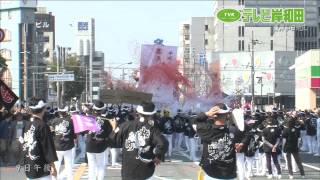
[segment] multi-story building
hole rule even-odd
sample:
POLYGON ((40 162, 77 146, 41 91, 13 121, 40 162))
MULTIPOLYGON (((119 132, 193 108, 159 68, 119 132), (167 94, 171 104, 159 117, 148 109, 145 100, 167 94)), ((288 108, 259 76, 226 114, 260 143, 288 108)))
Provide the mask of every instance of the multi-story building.
POLYGON ((188 21, 184 22, 180 24, 179 30, 180 36, 180 42, 178 51, 181 61, 180 69, 184 75, 188 78, 191 84, 194 91, 199 95, 203 95, 207 93, 210 87, 210 83, 207 71, 208 64, 206 58, 206 51, 212 49, 213 41, 211 41, 213 33, 212 30, 213 21, 213 17, 193 17, 188 21))
POLYGON ((104 81, 103 77, 104 67, 104 53, 100 51, 95 51, 95 52, 92 65, 93 72, 92 73, 93 80, 92 85, 93 85, 92 90, 93 90, 92 92, 93 100, 98 100, 100 97, 100 90, 103 85, 104 81))
MULTIPOLYGON (((244 4, 247 7, 266 8, 279 7, 283 8, 287 7, 300 8, 304 8, 305 12, 305 22, 299 26, 303 28, 295 28, 295 50, 300 51, 306 51, 312 49, 320 48, 320 0, 294 0, 290 1, 268 0, 245 0, 244 4)), ((297 25, 293 24, 295 26, 297 25)), ((258 25, 260 24, 255 24, 258 25)))
POLYGON ((51 12, 47 13, 46 8, 42 7, 38 7, 35 16, 35 61, 33 65, 33 74, 34 72, 33 78, 35 78, 35 86, 34 84, 35 89, 34 91, 36 96, 42 97, 47 99, 48 93, 48 88, 49 84, 46 77, 44 72, 47 71, 48 65, 53 62, 53 56, 55 48, 55 16, 53 16, 51 12))
POLYGON ((32 96, 32 67, 35 60, 34 41, 35 43, 35 15, 37 4, 37 0, 30 0, 26 1, 21 0, 17 1, 0 1, 0 27, 5 30, 10 37, 6 42, 1 42, 0 45, 1 52, 4 53, 8 58, 6 64, 8 64, 7 77, 7 83, 18 96, 23 100, 24 100, 32 96))
POLYGON ((87 83, 88 83, 86 87, 88 87, 87 92, 88 92, 86 100, 91 101, 93 100, 93 78, 92 80, 93 74, 93 62, 95 51, 95 20, 92 18, 83 18, 76 22, 76 42, 77 46, 76 53, 78 54, 81 64, 81 66, 84 66, 88 73, 88 79, 87 83))

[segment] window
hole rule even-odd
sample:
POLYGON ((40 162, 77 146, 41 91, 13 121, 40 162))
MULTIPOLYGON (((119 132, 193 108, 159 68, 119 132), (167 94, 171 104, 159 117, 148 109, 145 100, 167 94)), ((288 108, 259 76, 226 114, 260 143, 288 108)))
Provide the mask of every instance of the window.
POLYGON ((273 40, 271 40, 270 47, 271 51, 273 51, 273 40))
POLYGON ((190 35, 185 35, 184 38, 185 40, 189 40, 190 39, 190 35))
POLYGON ((295 50, 298 50, 298 44, 299 43, 295 42, 295 50))
POLYGON ((242 51, 244 51, 244 40, 242 40, 242 51))
POLYGON ((244 37, 244 26, 239 26, 238 29, 238 36, 240 37, 244 37))
POLYGON ((241 40, 239 40, 238 43, 238 49, 240 52, 242 48, 241 45, 241 40))
POLYGON ((244 26, 242 26, 242 37, 244 37, 244 26))
MULTIPOLYGON (((270 31, 270 35, 273 36, 274 34, 274 28, 275 27, 271 26, 270 31)), ((295 32, 295 34, 296 34, 296 33, 295 32)))
POLYGON ((205 39, 204 44, 207 45, 208 45, 208 39, 205 39))
POLYGON ((208 25, 205 25, 205 31, 208 31, 208 25))
POLYGON ((310 34, 311 30, 311 26, 310 28, 309 26, 307 32, 308 30, 307 34, 308 33, 307 37, 310 37, 311 33, 310 34))
POLYGON ((320 7, 318 7, 318 16, 320 16, 320 7))
POLYGON ((318 46, 320 49, 320 37, 318 40, 318 46))
POLYGON ((318 23, 318 30, 320 33, 320 23, 318 23))

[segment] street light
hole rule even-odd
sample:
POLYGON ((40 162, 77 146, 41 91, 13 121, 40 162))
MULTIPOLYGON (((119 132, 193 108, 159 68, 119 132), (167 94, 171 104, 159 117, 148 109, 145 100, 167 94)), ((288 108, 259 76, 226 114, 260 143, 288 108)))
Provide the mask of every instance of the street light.
MULTIPOLYGON (((114 68, 115 69, 116 69, 125 65, 130 65, 134 63, 132 62, 127 62, 129 63, 124 63, 119 65, 114 68)), ((125 72, 124 74, 124 68, 122 68, 122 80, 124 81, 125 72)))
POLYGON ((250 44, 251 44, 251 83, 252 99, 251 109, 253 112, 254 108, 254 102, 255 98, 254 93, 254 78, 255 74, 254 63, 254 49, 255 45, 263 43, 261 41, 257 40, 254 39, 254 33, 252 30, 252 37, 251 42, 249 45, 249 52, 250 50, 250 44))

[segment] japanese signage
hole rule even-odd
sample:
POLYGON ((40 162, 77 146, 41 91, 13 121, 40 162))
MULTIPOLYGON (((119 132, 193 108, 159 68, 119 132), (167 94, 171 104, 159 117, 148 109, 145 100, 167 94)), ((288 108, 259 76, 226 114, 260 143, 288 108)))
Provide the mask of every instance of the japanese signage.
POLYGON ((231 22, 240 21, 246 23, 304 23, 305 17, 305 13, 304 8, 244 8, 243 10, 229 9, 223 9, 219 11, 218 10, 217 16, 220 21, 225 22, 231 22))
POLYGON ((58 82, 63 81, 74 81, 74 74, 60 74, 54 75, 50 74, 49 76, 48 74, 48 79, 50 82, 53 81, 60 81, 58 82))
POLYGON ((36 17, 35 26, 37 30, 37 31, 44 32, 54 32, 54 25, 55 21, 54 20, 54 16, 53 16, 49 14, 36 14, 36 17))
POLYGON ((78 22, 78 31, 88 31, 88 22, 78 22))

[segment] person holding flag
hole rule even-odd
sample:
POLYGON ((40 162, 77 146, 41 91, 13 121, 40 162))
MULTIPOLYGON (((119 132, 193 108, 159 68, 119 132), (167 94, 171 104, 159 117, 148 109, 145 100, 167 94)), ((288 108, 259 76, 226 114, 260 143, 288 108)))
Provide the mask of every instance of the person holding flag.
POLYGON ((106 110, 106 105, 101 101, 96 101, 93 106, 93 115, 95 116, 97 128, 96 130, 89 130, 87 134, 86 143, 86 149, 88 162, 89 180, 102 180, 104 179, 105 169, 105 151, 110 144, 107 140, 109 136, 109 135, 112 131, 112 128, 106 119, 102 117, 102 112, 106 110))
POLYGON ((64 158, 64 163, 65 171, 67 174, 67 180, 72 180, 73 178, 72 170, 73 160, 73 156, 72 149, 74 148, 76 140, 76 136, 74 132, 73 124, 70 118, 67 113, 68 112, 68 108, 66 105, 66 107, 62 109, 58 108, 59 116, 59 117, 52 120, 50 124, 52 128, 52 130, 54 134, 54 141, 58 158, 58 161, 54 162, 57 169, 57 176, 60 180, 61 177, 60 170, 61 163, 64 158))

